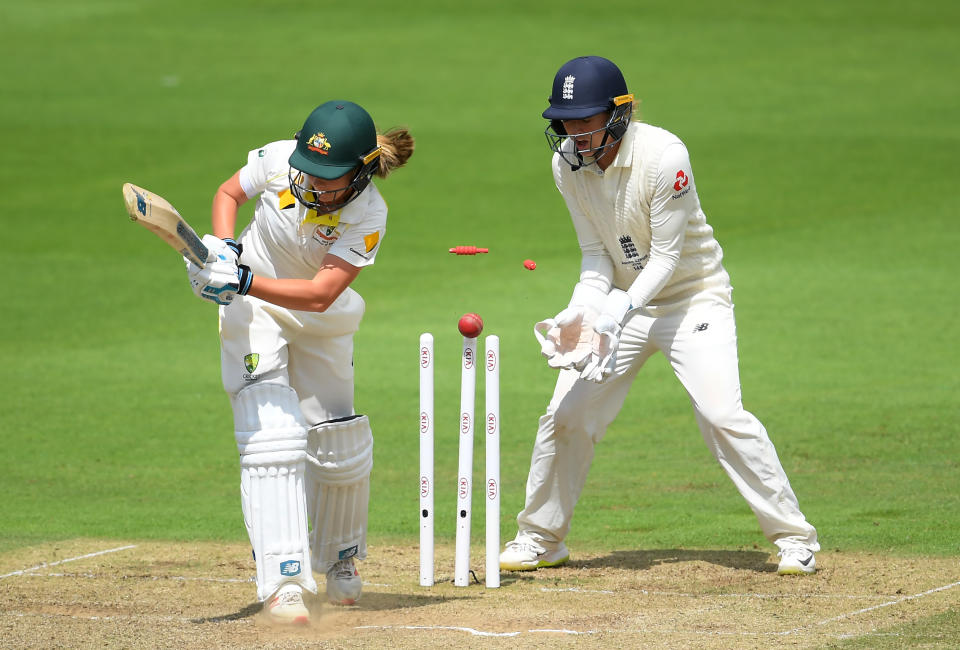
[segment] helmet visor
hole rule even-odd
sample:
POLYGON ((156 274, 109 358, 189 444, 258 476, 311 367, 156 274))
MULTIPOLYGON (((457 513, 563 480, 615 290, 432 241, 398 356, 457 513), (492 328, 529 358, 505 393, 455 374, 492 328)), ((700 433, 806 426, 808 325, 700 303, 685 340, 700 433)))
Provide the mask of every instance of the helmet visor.
POLYGON ((561 156, 561 158, 575 169, 593 164, 620 140, 609 141, 607 130, 606 126, 592 131, 574 134, 560 133, 555 130, 555 124, 551 123, 544 132, 550 149, 561 156), (595 134, 603 134, 599 146, 591 146, 595 139, 595 134), (578 146, 578 141, 583 144, 578 146))
POLYGON ((345 187, 331 190, 318 190, 310 183, 308 175, 292 167, 289 169, 288 176, 291 192, 300 204, 308 209, 313 210, 321 214, 328 214, 341 209, 355 199, 358 194, 355 190, 353 181, 345 187))
POLYGON ((350 183, 345 187, 327 190, 319 190, 310 183, 308 174, 293 167, 289 168, 288 177, 291 192, 299 203, 308 209, 316 211, 321 214, 328 214, 341 209, 357 198, 366 188, 378 166, 381 150, 379 146, 363 157, 350 183))
POLYGON ((561 120, 554 119, 544 131, 550 149, 556 153, 575 170, 595 163, 617 145, 626 133, 632 113, 633 105, 633 95, 627 95, 614 98, 614 107, 604 125, 599 129, 568 135, 561 120), (602 137, 595 137, 602 133, 602 137))

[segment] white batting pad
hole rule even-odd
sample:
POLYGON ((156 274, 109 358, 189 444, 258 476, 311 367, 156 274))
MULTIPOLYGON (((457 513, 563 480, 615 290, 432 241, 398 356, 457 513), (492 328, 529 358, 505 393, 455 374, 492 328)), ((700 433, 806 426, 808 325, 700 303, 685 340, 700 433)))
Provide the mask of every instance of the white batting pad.
POLYGON ((285 582, 294 582, 315 593, 317 589, 311 570, 304 482, 307 440, 305 423, 299 409, 299 400, 295 391, 287 385, 260 383, 241 389, 234 400, 235 436, 240 454, 241 470, 241 495, 244 519, 256 559, 258 595, 261 601, 265 600, 285 582))
POLYGON ((358 415, 319 424, 309 430, 307 452, 307 501, 311 518, 310 544, 315 572, 325 572, 339 560, 351 557, 363 560, 366 556, 366 538, 369 496, 369 478, 373 463, 373 438, 367 415, 358 415))

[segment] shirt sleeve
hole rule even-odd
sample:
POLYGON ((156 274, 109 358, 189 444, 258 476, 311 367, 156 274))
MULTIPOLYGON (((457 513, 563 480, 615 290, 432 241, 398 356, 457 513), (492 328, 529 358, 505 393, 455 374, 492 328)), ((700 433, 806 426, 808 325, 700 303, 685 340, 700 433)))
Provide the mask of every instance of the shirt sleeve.
POLYGON ((582 211, 565 177, 560 156, 555 154, 553 162, 553 170, 555 183, 566 204, 572 220, 582 255, 581 263, 580 282, 606 293, 611 289, 614 269, 613 262, 604 245, 598 232, 582 211))
POLYGON ((698 203, 689 156, 685 146, 678 142, 668 146, 662 154, 650 210, 651 240, 650 257, 647 264, 627 290, 634 308, 643 307, 659 293, 668 282, 680 259, 687 224, 697 209, 698 203))
POLYGON ((239 171, 238 179, 242 189, 249 200, 266 190, 270 185, 286 179, 289 169, 289 156, 292 149, 290 141, 281 141, 265 145, 248 153, 247 162, 239 171))
POLYGON ((338 240, 331 247, 328 253, 339 257, 353 266, 360 267, 372 265, 379 250, 380 244, 385 234, 387 215, 387 206, 378 193, 372 195, 365 209, 363 218, 356 223, 348 223, 338 240))

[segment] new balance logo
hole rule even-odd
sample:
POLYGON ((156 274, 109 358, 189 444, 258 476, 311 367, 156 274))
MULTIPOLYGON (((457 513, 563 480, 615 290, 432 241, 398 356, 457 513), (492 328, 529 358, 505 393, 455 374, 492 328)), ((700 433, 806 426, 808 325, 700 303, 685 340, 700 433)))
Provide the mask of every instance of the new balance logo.
POLYGON ((301 570, 301 565, 299 561, 291 560, 280 563, 280 574, 286 576, 294 576, 300 574, 301 570))
POLYGON ((707 323, 700 323, 694 327, 693 332, 702 332, 708 329, 709 324, 707 323))

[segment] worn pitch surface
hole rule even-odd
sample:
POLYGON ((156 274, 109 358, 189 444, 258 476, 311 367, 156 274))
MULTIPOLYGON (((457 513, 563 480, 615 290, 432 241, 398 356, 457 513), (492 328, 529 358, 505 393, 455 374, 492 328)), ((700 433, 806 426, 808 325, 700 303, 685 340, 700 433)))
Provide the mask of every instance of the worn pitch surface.
MULTIPOLYGON (((820 570, 815 577, 778 577, 775 572, 776 557, 761 550, 718 551, 688 550, 618 551, 604 555, 577 555, 568 566, 531 573, 503 573, 501 589, 488 590, 480 582, 463 589, 452 586, 453 554, 438 546, 437 584, 431 588, 419 587, 417 547, 376 546, 360 568, 365 582, 363 599, 354 607, 339 607, 311 600, 313 619, 309 628, 274 629, 262 617, 252 581, 253 565, 248 548, 240 544, 134 542, 72 539, 0 554, 0 643, 3 647, 246 648, 328 647, 333 648, 378 647, 416 648, 441 646, 723 648, 820 647, 855 636, 889 640, 904 623, 920 621, 960 607, 960 579, 955 558, 893 558, 875 554, 832 552, 818 553, 820 570)), ((949 647, 949 634, 933 633, 925 638, 902 639, 928 647, 949 647)), ((473 566, 482 567, 482 548, 474 548, 473 566)))

